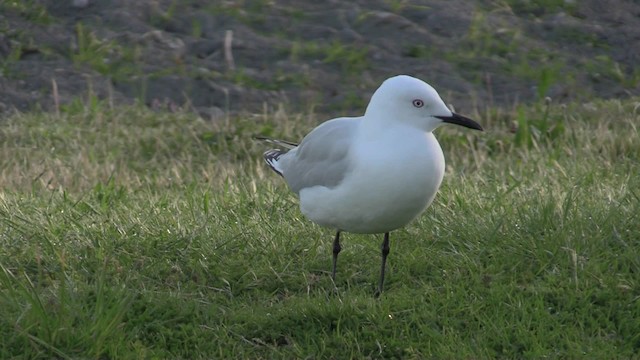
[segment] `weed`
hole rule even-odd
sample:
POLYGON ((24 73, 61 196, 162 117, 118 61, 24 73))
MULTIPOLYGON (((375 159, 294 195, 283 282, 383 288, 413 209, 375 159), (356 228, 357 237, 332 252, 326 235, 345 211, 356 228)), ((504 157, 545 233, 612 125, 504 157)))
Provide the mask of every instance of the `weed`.
POLYGON ((92 68, 101 73, 105 74, 109 72, 110 68, 106 59, 113 49, 114 44, 110 42, 105 42, 98 39, 93 32, 89 31, 80 21, 76 25, 76 50, 72 52, 71 57, 74 63, 88 64, 92 68))
POLYGON ((468 45, 472 56, 495 56, 503 58, 510 54, 512 54, 518 45, 521 34, 519 30, 506 27, 499 27, 489 24, 484 13, 480 11, 476 11, 473 16, 469 29, 465 39, 465 44, 468 45))
POLYGON ((36 24, 43 25, 49 25, 53 21, 46 8, 46 7, 36 0, 4 0, 0 2, 0 9, 3 13, 16 12, 26 19, 36 24))
POLYGON ((156 9, 157 11, 152 12, 150 20, 151 24, 152 24, 158 27, 163 27, 174 19, 176 12, 180 11, 179 5, 187 6, 189 2, 179 2, 175 0, 171 0, 166 10, 156 9))
POLYGON ((384 2, 389 8, 393 13, 399 14, 406 10, 415 9, 428 9, 429 7, 425 5, 417 4, 415 2, 411 2, 407 0, 385 0, 384 2))
POLYGON ((640 71, 636 67, 631 71, 625 71, 620 63, 616 62, 609 55, 601 54, 596 56, 591 60, 586 62, 585 66, 590 77, 595 81, 611 80, 616 82, 627 88, 632 88, 640 84, 640 71))
POLYGON ((321 60, 325 63, 339 65, 342 72, 351 75, 359 74, 370 66, 368 60, 368 51, 366 47, 351 46, 336 40, 330 43, 296 41, 291 45, 290 52, 290 58, 294 61, 301 57, 308 59, 311 58, 316 58, 321 60))
POLYGON ((196 38, 201 38, 203 33, 203 26, 200 20, 196 19, 192 21, 192 25, 191 36, 192 36, 196 38))
POLYGON ((308 75, 303 73, 287 73, 279 69, 274 72, 273 76, 266 80, 261 80, 246 73, 244 69, 240 68, 226 74, 225 76, 234 83, 244 87, 265 90, 281 90, 289 86, 296 86, 301 87, 309 84, 308 75))
POLYGON ((77 65, 86 65, 101 74, 108 75, 115 81, 126 81, 130 79, 131 75, 140 74, 139 64, 140 50, 136 47, 131 48, 122 46, 112 40, 104 40, 98 39, 94 32, 85 27, 80 21, 76 25, 76 45, 71 54, 72 61, 77 65))
POLYGON ((5 77, 9 77, 13 75, 12 66, 18 61, 19 61, 22 55, 22 46, 20 43, 16 43, 11 49, 10 53, 4 58, 0 62, 0 76, 5 77))
POLYGON ((351 46, 343 44, 338 41, 334 41, 325 48, 326 56, 323 61, 329 63, 335 63, 339 64, 344 72, 351 74, 359 74, 369 66, 368 61, 368 50, 364 47, 351 46))
POLYGON ((515 13, 521 15, 530 15, 535 17, 539 17, 551 13, 562 11, 572 14, 576 11, 577 7, 576 3, 572 1, 558 0, 538 0, 534 1, 528 0, 503 0, 513 11, 515 13))
POLYGON ((610 47, 608 43, 597 34, 590 32, 578 27, 564 26, 559 26, 553 31, 554 36, 550 39, 553 41, 578 44, 588 44, 594 48, 599 48, 605 50, 609 50, 610 47))
MULTIPOLYGON (((520 30, 506 26, 501 27, 489 23, 485 13, 477 11, 474 15, 468 32, 464 41, 470 51, 451 54, 443 54, 446 59, 460 68, 471 73, 480 74, 486 72, 487 65, 477 60, 482 58, 486 63, 491 64, 502 74, 508 74, 517 79, 526 81, 534 86, 536 96, 539 101, 545 98, 552 87, 557 84, 569 85, 573 84, 577 75, 568 65, 567 60, 562 54, 552 50, 537 46, 531 45, 527 52, 520 51, 521 42, 525 40, 520 30)), ((413 56, 429 56, 428 50, 420 48, 414 48, 408 53, 413 56)), ((477 81, 482 81, 479 75, 477 81)))

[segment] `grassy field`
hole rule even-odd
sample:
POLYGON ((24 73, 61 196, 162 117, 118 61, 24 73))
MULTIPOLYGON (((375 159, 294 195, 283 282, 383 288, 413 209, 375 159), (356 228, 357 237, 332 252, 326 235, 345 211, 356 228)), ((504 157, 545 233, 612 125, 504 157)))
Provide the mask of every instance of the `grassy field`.
POLYGON ((437 130, 448 164, 444 183, 433 205, 418 221, 392 234, 386 290, 378 300, 373 295, 378 275, 380 236, 345 234, 334 293, 330 276, 332 230, 321 228, 304 219, 283 182, 260 162, 265 145, 250 140, 252 135, 263 134, 296 140, 322 120, 312 114, 262 114, 241 116, 216 123, 204 121, 187 112, 157 113, 135 107, 119 109, 95 100, 69 105, 58 113, 18 114, 2 121, 0 147, 0 358, 498 358, 636 358, 640 356, 640 144, 640 106, 638 99, 563 105, 541 104, 507 110, 490 109, 471 115, 486 127, 484 134, 445 127, 437 130))

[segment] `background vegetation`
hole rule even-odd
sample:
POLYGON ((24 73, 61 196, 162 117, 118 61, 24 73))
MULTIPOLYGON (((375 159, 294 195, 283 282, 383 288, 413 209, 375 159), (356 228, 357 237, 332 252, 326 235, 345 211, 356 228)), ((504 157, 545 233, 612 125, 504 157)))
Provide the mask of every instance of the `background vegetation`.
POLYGON ((530 0, 463 1, 354 0, 327 4, 301 0, 238 0, 213 2, 202 0, 112 0, 108 2, 91 0, 0 0, 0 111, 50 109, 73 102, 79 94, 91 93, 119 104, 141 103, 157 108, 189 107, 204 117, 218 119, 228 112, 274 112, 282 103, 292 112, 319 112, 325 114, 359 114, 368 101, 371 90, 392 74, 408 74, 423 78, 440 90, 448 102, 465 112, 496 106, 508 107, 549 97, 558 102, 585 101, 596 98, 640 97, 640 17, 640 2, 629 0, 598 1, 530 0))
MULTIPOLYGON (((605 39, 606 26, 590 36, 590 22, 570 23, 599 13, 595 2, 515 1, 477 2, 469 13, 461 2, 415 4, 404 1, 371 2, 385 11, 347 12, 352 29, 383 45, 327 37, 326 41, 293 37, 271 26, 281 16, 323 38, 313 22, 339 16, 310 7, 301 13, 284 2, 234 2, 197 11, 198 2, 156 2, 161 6, 136 23, 136 5, 121 13, 95 2, 87 8, 68 10, 60 1, 0 1, 0 82, 2 90, 0 140, 0 358, 613 358, 637 358, 640 353, 640 176, 638 73, 631 65, 634 52, 605 39), (330 279, 332 231, 313 225, 300 214, 296 199, 260 159, 266 145, 251 139, 257 134, 297 140, 332 114, 360 113, 380 79, 392 75, 385 64, 416 66, 414 74, 430 73, 445 100, 464 105, 465 113, 485 126, 484 134, 446 127, 436 130, 448 163, 444 183, 433 205, 417 221, 393 233, 385 293, 378 299, 373 297, 379 266, 379 236, 345 234, 336 285, 330 279), (172 56, 178 38, 196 55, 211 38, 211 17, 195 15, 214 13, 218 28, 234 25, 236 37, 249 28, 265 37, 247 37, 235 51, 237 68, 230 70, 213 55, 207 73, 198 72, 189 57, 172 56), (445 46, 437 55, 421 41, 387 42, 385 35, 409 30, 445 46), (533 24, 549 25, 561 51, 532 39, 533 24), (299 92, 303 89, 319 90, 308 102, 291 103, 267 94, 299 92), (260 53, 264 42, 275 46, 264 52, 264 63, 279 64, 263 78, 251 54, 260 53), (229 87, 209 93, 185 80, 195 75, 229 87), (137 39, 135 30, 146 23, 164 30, 137 39), (459 15, 463 25, 446 31, 437 24, 450 24, 459 15), (220 103, 198 103, 193 94, 203 94, 220 103), (428 33, 412 26, 428 16, 428 33), (112 32, 124 22, 131 31, 124 35, 112 32), (127 80, 147 85, 124 91, 127 80), (102 87, 95 79, 108 79, 114 92, 102 87), (92 14, 106 14, 101 21, 90 22, 92 14), (511 94, 529 92, 525 102, 511 94), (74 43, 62 34, 72 28, 74 43), (65 22, 77 15, 83 22, 65 22)), ((616 12, 600 11, 603 21, 612 21, 616 12)), ((633 4, 621 1, 615 9, 631 9, 633 4)))

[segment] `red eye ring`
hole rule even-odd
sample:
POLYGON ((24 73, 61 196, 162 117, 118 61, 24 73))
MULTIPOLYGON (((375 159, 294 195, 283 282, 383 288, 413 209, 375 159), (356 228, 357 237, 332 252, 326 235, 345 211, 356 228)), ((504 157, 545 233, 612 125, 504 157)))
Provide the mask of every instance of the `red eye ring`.
POLYGON ((420 99, 414 99, 412 102, 413 106, 417 108, 420 108, 424 106, 424 101, 420 99))

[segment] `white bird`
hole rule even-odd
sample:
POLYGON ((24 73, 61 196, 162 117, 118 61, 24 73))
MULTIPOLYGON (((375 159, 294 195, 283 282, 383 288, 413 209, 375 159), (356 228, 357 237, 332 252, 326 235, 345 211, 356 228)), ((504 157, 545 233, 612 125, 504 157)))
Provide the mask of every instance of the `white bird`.
POLYGON ((383 291, 386 261, 389 251, 389 232, 405 226, 421 214, 432 202, 444 176, 445 162, 441 147, 432 132, 445 122, 483 131, 482 127, 475 121, 450 111, 433 87, 420 80, 406 75, 399 75, 388 79, 375 91, 363 116, 337 118, 325 122, 314 129, 299 144, 260 137, 289 149, 285 150, 270 150, 264 153, 265 160, 272 169, 283 177, 290 189, 298 195, 301 212, 308 218, 319 225, 336 229, 333 245, 333 261, 332 278, 335 282, 338 255, 341 250, 340 232, 372 234, 384 233, 381 268, 377 296, 383 291))

